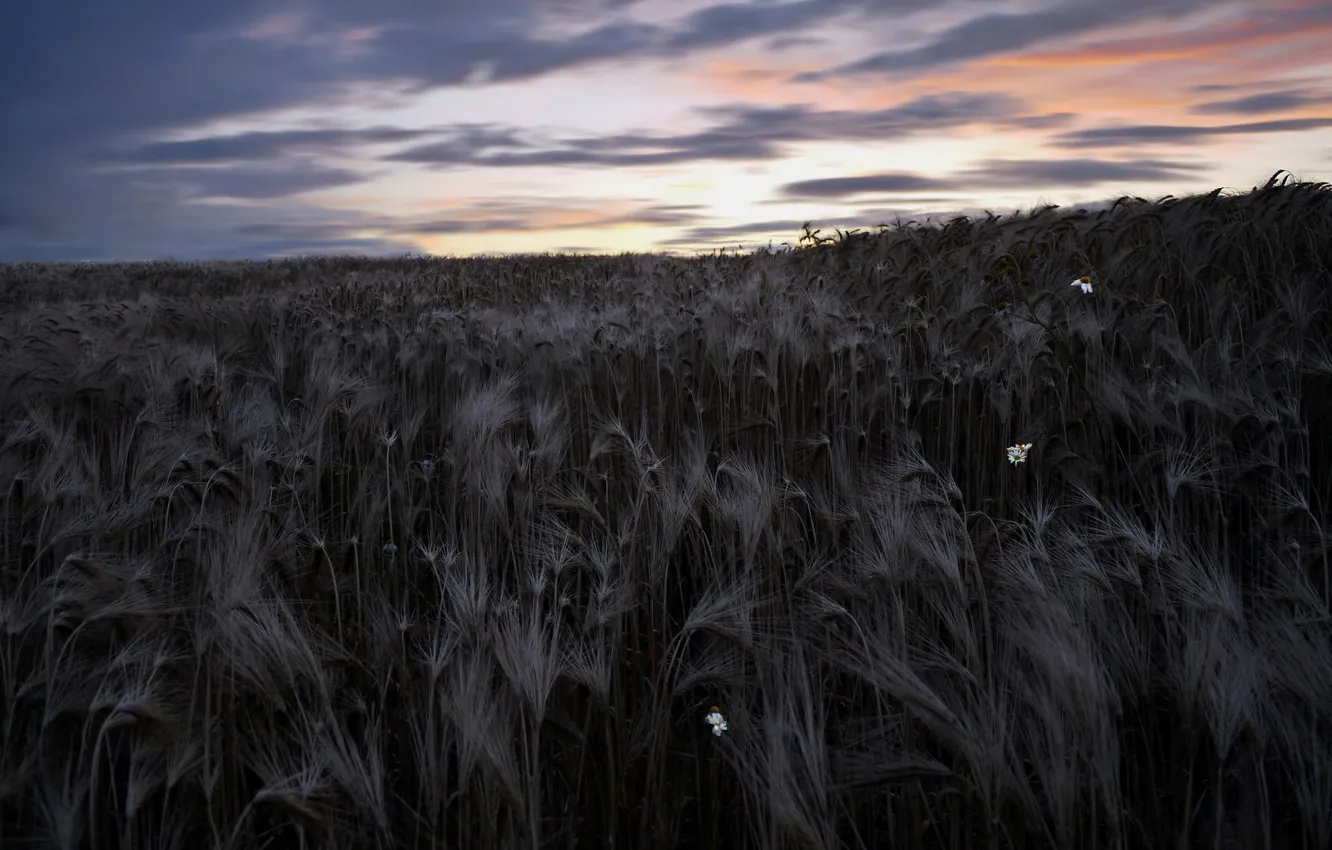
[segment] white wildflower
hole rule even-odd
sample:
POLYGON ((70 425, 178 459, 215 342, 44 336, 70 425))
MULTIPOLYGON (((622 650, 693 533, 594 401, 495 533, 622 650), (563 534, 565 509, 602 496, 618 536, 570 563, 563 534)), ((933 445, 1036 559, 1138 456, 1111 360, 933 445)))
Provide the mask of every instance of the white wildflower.
POLYGON ((1084 293, 1091 293, 1093 290, 1091 279, 1089 276, 1082 276, 1071 283, 1072 286, 1081 286, 1084 293))
POLYGON ((1011 463, 1015 464, 1023 462, 1027 459, 1027 454, 1032 444, 1017 444, 1007 449, 1008 459, 1011 463))
POLYGON ((720 737, 724 731, 728 731, 728 723, 717 706, 712 706, 711 711, 705 718, 705 721, 713 727, 713 735, 720 737))

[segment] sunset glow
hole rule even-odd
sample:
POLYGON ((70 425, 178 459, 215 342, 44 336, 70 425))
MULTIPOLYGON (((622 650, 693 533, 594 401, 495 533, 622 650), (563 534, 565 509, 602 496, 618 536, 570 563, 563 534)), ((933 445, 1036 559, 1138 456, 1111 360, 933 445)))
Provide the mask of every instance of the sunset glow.
POLYGON ((1044 202, 1068 205, 1133 195, 1151 198, 1224 188, 1245 192, 1280 167, 1307 181, 1332 179, 1332 71, 1318 52, 1332 33, 1332 4, 1244 2, 1121 2, 1112 6, 1088 0, 935 5, 858 0, 729 3, 596 0, 443 4, 437 13, 406 4, 206 4, 185 15, 157 0, 141 0, 129 12, 88 4, 88 15, 21 10, 16 30, 27 87, 10 87, 0 97, 10 128, 0 141, 10 177, 0 189, 0 259, 201 259, 331 253, 464 255, 568 250, 689 252, 794 241, 804 223, 871 228, 889 214, 920 218, 983 208, 1005 213, 1044 202))

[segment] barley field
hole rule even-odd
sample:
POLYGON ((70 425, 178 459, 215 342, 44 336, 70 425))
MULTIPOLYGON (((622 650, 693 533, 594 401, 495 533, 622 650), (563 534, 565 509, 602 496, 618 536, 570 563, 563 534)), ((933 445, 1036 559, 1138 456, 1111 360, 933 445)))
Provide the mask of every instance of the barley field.
POLYGON ((1248 194, 1121 201, 1097 214, 1070 209, 804 238, 794 250, 746 255, 288 260, 246 264, 0 265, 0 847, 17 848, 726 848, 977 848, 1308 848, 1332 847, 1332 186, 1276 179, 1248 194))

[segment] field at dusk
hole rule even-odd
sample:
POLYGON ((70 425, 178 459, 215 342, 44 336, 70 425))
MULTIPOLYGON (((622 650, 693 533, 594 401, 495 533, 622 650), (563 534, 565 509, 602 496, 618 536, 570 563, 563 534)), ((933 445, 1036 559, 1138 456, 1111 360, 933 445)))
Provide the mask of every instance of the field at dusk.
POLYGON ((1328 554, 1332 536, 1332 187, 1278 176, 1250 194, 1121 201, 1101 212, 1067 209, 847 235, 803 234, 795 251, 686 259, 657 255, 381 260, 351 257, 250 263, 0 266, 0 844, 7 848, 1140 848, 1326 848, 1332 840, 1332 640, 1328 554))
POLYGON ((0 848, 603 850, 1328 850, 1332 843, 1332 62, 1332 2, 1320 0, 256 0, 18 2, 0 18, 0 733, 0 848))

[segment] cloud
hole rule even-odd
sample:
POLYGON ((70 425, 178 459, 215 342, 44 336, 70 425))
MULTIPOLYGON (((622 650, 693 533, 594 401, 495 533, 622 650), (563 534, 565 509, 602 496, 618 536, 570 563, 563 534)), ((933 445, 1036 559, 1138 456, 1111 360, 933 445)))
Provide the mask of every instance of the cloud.
POLYGON ((1024 103, 1016 97, 1006 95, 949 92, 922 96, 897 106, 871 111, 823 110, 809 105, 704 107, 697 110, 703 116, 718 119, 710 129, 684 134, 634 133, 567 139, 537 150, 539 143, 522 139, 518 130, 468 128, 455 132, 451 138, 384 155, 383 160, 442 166, 502 166, 506 167, 566 165, 626 166, 674 164, 698 161, 773 160, 783 155, 781 144, 808 141, 887 141, 979 123, 1003 127, 1061 126, 1073 117, 1065 113, 1035 117, 1023 115, 1024 103), (519 148, 518 152, 498 149, 519 148))
POLYGON ((792 219, 776 219, 764 221, 749 222, 732 225, 721 225, 694 227, 684 232, 679 239, 671 241, 675 244, 697 242, 748 236, 752 237, 774 233, 789 233, 800 234, 805 221, 792 219))
POLYGON ((1233 99, 1194 105, 1189 111, 1200 114, 1237 113, 1244 114, 1278 112, 1313 106, 1318 106, 1332 103, 1332 97, 1312 95, 1308 93, 1292 90, 1287 90, 1254 95, 1233 99))
POLYGON ((806 180, 786 184, 780 187, 783 193, 792 197, 815 198, 845 197, 849 195, 874 192, 926 191, 951 188, 951 181, 935 179, 907 173, 883 173, 862 176, 806 180))
POLYGON ((771 51, 784 51, 801 47, 821 47, 828 43, 826 39, 807 36, 779 36, 768 39, 764 47, 771 51))
POLYGON ((944 30, 927 43, 909 49, 885 51, 826 70, 800 73, 792 78, 794 82, 815 82, 837 77, 903 71, 921 71, 1002 54, 1014 53, 1028 47, 1053 44, 1112 25, 1117 26, 1179 18, 1214 4, 1214 0, 1124 0, 1111 4, 1093 0, 1064 0, 1036 11, 1016 13, 992 13, 973 18, 944 30))
MULTIPOLYGON (((460 38, 457 23, 420 25, 387 30, 375 40, 372 51, 351 66, 360 80, 405 81, 417 92, 436 87, 460 85, 480 79, 493 83, 527 81, 556 71, 571 70, 610 60, 661 56, 663 31, 654 25, 629 22, 611 23, 568 39, 533 39, 510 21, 499 19, 487 23, 483 13, 480 19, 469 19, 460 38)), ((530 9, 524 15, 532 26, 536 20, 530 9)))
MULTIPOLYGON (((682 26, 664 40, 665 50, 679 51, 734 44, 748 39, 780 33, 796 32, 839 15, 862 4, 853 0, 803 0, 793 3, 759 5, 755 3, 725 3, 704 8, 688 16, 682 26)), ((924 8, 927 4, 920 2, 891 4, 898 7, 924 8)))
POLYGON ((955 182, 958 188, 1009 189, 1045 186, 1083 187, 1112 182, 1156 182, 1198 179, 1198 175, 1209 170, 1209 166, 1197 163, 1139 159, 1123 162, 1082 159, 1058 160, 1025 160, 991 159, 962 171, 955 182))
POLYGON ((1058 145, 1079 148, 1104 147, 1121 147, 1130 145, 1196 142, 1217 136, 1301 131, 1332 126, 1332 117, 1291 119, 1213 126, 1155 125, 1129 125, 1073 131, 1058 135, 1054 140, 1058 145))
POLYGON ((157 142, 137 145, 111 153, 108 157, 111 161, 169 164, 200 163, 273 159, 296 154, 334 153, 364 145, 409 141, 430 135, 433 131, 386 127, 343 129, 259 131, 223 136, 204 137, 182 141, 157 142))
POLYGON ((161 169, 141 173, 138 183, 176 187, 188 198, 279 199, 307 192, 350 185, 365 181, 366 175, 352 170, 326 167, 308 162, 304 163, 263 166, 186 167, 161 169))
POLYGON ((844 198, 857 194, 948 190, 974 192, 990 189, 1006 190, 1043 186, 1085 187, 1107 182, 1151 182, 1197 178, 1195 174, 1208 170, 1205 165, 1157 160, 1140 160, 1121 162, 1084 159, 1064 160, 1025 160, 991 159, 946 178, 931 178, 904 172, 895 172, 801 181, 785 184, 778 189, 786 197, 819 199, 844 198))
POLYGON ((438 166, 466 164, 476 166, 510 167, 591 165, 606 166, 641 166, 664 165, 709 160, 763 160, 776 158, 781 154, 776 147, 764 141, 727 138, 708 138, 704 133, 691 137, 681 137, 657 141, 641 140, 639 147, 660 146, 675 149, 634 153, 599 152, 579 148, 577 143, 570 149, 536 151, 528 153, 499 153, 480 155, 451 143, 425 146, 385 157, 385 159, 438 166))

